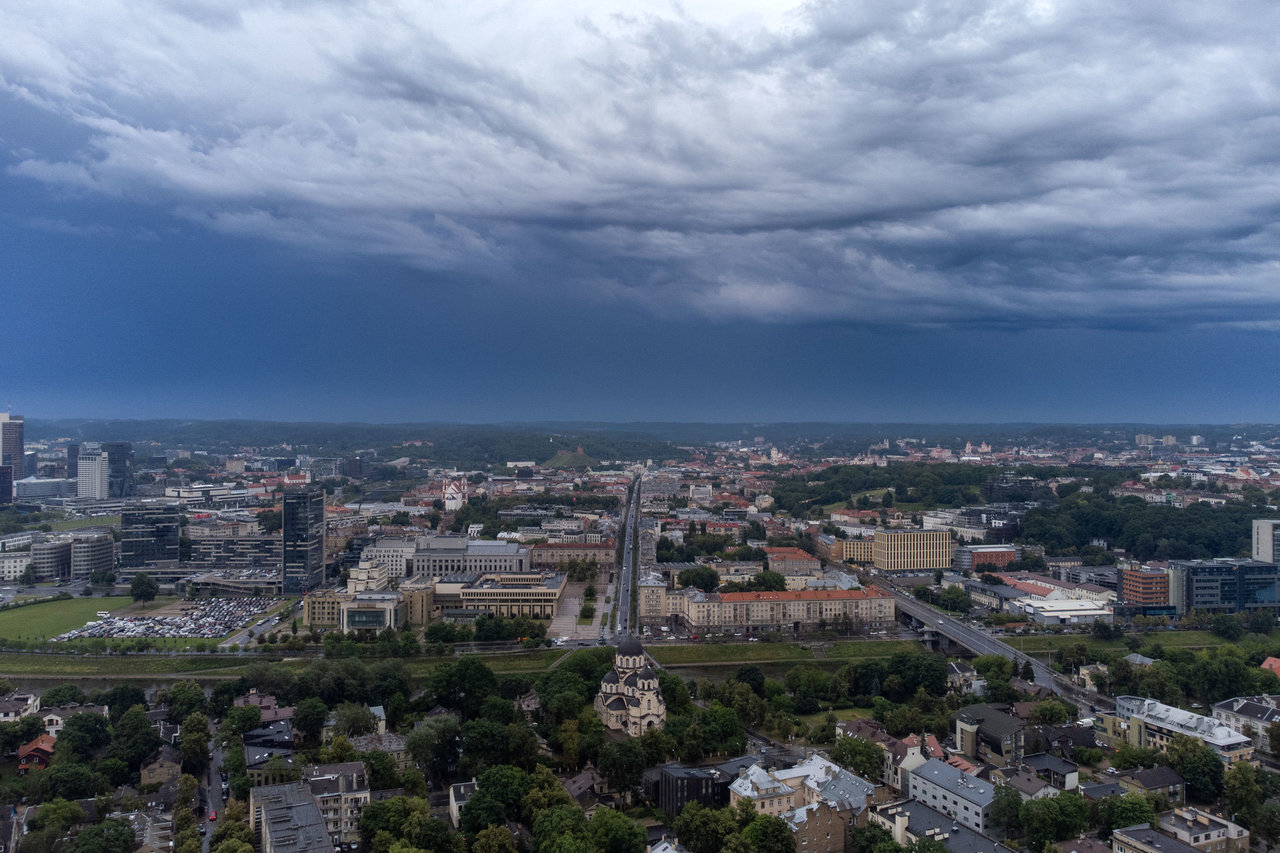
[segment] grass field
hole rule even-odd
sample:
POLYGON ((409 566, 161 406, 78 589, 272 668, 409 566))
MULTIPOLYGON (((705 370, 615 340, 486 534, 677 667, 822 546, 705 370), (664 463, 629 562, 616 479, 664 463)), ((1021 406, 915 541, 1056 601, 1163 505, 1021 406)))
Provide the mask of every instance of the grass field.
POLYGON ((112 526, 120 524, 121 518, 118 514, 113 516, 106 516, 74 519, 50 523, 50 527, 55 531, 71 530, 89 527, 112 526))
POLYGON ((242 657, 141 655, 97 657, 69 655, 0 654, 0 676, 74 676, 95 677, 149 676, 163 674, 196 674, 209 672, 228 673, 232 670, 245 667, 259 659, 248 655, 242 657))
MULTIPOLYGON (((1101 641, 1089 635, 1038 635, 1026 637, 1007 635, 999 638, 1012 647, 1030 654, 1046 654, 1055 652, 1061 648, 1083 642, 1090 651, 1128 651, 1123 642, 1101 641)), ((1158 643, 1167 649, 1195 649, 1206 648, 1222 644, 1221 639, 1206 631, 1153 631, 1137 633, 1144 645, 1158 643)))
POLYGON ((814 660, 813 652, 794 644, 756 643, 672 645, 666 646, 654 643, 646 646, 646 650, 662 665, 673 665, 707 663, 731 663, 770 660, 814 660))
MULTIPOLYGON (((861 718, 871 718, 873 714, 872 708, 850 708, 832 710, 838 721, 843 721, 861 718)), ((811 714, 798 716, 797 719, 809 728, 825 722, 828 711, 824 710, 811 714)))
POLYGON ((825 647, 826 657, 833 659, 840 658, 861 659, 889 657, 900 652, 920 651, 921 647, 919 643, 909 640, 884 640, 882 641, 854 641, 836 642, 825 647))
MULTIPOLYGON (((0 612, 0 637, 12 639, 24 639, 28 640, 47 639, 78 627, 93 619, 98 611, 115 611, 129 605, 131 611, 134 606, 130 598, 125 595, 101 598, 75 598, 30 605, 0 612)), ((162 600, 158 599, 147 610, 156 610, 162 600)))

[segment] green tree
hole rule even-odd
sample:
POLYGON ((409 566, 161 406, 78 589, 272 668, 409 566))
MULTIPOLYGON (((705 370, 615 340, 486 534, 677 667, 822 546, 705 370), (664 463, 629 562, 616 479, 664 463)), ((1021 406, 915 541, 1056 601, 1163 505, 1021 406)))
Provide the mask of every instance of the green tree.
POLYGON ((480 830, 476 835, 476 840, 471 842, 471 853, 516 853, 516 841, 511 838, 511 834, 501 826, 490 826, 489 829, 480 830))
POLYGON ((1170 766, 1183 777, 1189 797, 1200 802, 1208 803, 1216 800, 1223 790, 1223 764, 1211 748, 1201 740, 1184 735, 1175 735, 1166 752, 1166 758, 1170 766))
POLYGON ((370 709, 365 705, 354 702, 342 702, 334 711, 335 725, 335 731, 350 737, 370 733, 376 729, 377 724, 376 719, 370 709))
POLYGON ((199 711, 189 715, 182 723, 179 745, 183 772, 198 777, 204 773, 209 763, 209 722, 207 716, 199 711))
POLYGON ((1259 771, 1252 765, 1245 762, 1238 762, 1224 774, 1223 789, 1228 812, 1244 817, 1246 825, 1255 825, 1261 804, 1266 798, 1259 783, 1259 771))
POLYGON ((135 706, 123 714, 113 727, 108 754, 121 760, 135 773, 141 765, 160 745, 160 738, 152 727, 141 706, 135 706))
POLYGON ((1107 836, 1115 829, 1145 823, 1153 823, 1155 819, 1155 811, 1150 801, 1135 792, 1117 797, 1116 796, 1104 798, 1096 806, 1097 816, 1094 822, 1101 827, 1107 836))
POLYGON ((97 713, 81 712, 67 718, 59 735, 55 747, 55 754, 58 758, 86 763, 92 760, 95 755, 107 745, 110 739, 110 732, 107 718, 97 713))
POLYGON ((43 693, 41 697, 41 706, 45 708, 54 708, 66 705, 83 705, 87 701, 84 693, 77 685, 65 683, 56 686, 43 693))
POLYGON ((600 853, 643 853, 646 846, 646 833, 642 826, 619 812, 609 808, 598 808, 592 817, 588 826, 588 837, 600 853))
POLYGON ((548 808, 539 813, 533 821, 534 853, 542 853, 550 848, 552 842, 559 838, 571 837, 583 839, 587 836, 587 822, 584 812, 575 804, 563 804, 548 808))
POLYGON ((321 699, 313 696, 305 699, 297 704, 293 721, 293 729, 303 736, 308 744, 316 744, 320 742, 322 730, 329 717, 329 709, 321 699))
POLYGON ((159 590, 158 584, 145 572, 139 572, 133 579, 130 586, 130 594, 133 601, 146 603, 154 600, 158 594, 159 590))
POLYGON ((162 703, 168 707, 168 721, 175 723, 180 723, 193 713, 207 713, 207 707, 204 690, 198 683, 192 680, 186 680, 175 683, 167 692, 162 695, 162 703))
POLYGON ((677 580, 680 586, 697 588, 709 593, 714 591, 719 585, 720 580, 718 572, 708 566, 698 566, 681 571, 677 576, 677 580))
POLYGON ((760 814, 741 832, 754 853, 795 853, 795 841, 790 829, 785 821, 775 816, 760 814))
POLYGON ((621 742, 613 742, 604 747, 600 754, 598 765, 599 770, 612 788, 624 794, 628 794, 639 787, 645 767, 645 754, 642 746, 636 739, 628 739, 621 742))
POLYGON ((882 747, 863 738, 843 736, 837 737, 830 753, 833 761, 861 776, 872 781, 880 779, 883 769, 884 751, 882 747))
POLYGON ((1023 804, 1021 796, 1016 789, 1005 785, 997 785, 994 789, 990 816, 992 828, 999 837, 1020 838, 1023 832, 1022 812, 1023 804))
POLYGON ((108 819, 102 823, 83 828, 76 835, 69 849, 70 853, 132 853, 135 839, 133 828, 128 822, 118 819, 108 819))
POLYGON ((710 809, 695 801, 688 803, 674 822, 673 826, 680 841, 691 853, 720 853, 725 839, 737 832, 737 824, 732 809, 710 809))

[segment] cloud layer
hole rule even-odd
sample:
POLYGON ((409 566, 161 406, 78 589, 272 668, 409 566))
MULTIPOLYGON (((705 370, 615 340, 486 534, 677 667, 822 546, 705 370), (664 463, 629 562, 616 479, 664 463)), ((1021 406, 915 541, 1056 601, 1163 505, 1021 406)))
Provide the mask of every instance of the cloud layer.
POLYGON ((1183 1, 1136 8, 1110 2, 814 2, 780 12, 770 3, 638 8, 630 3, 456 4, 279 0, 234 10, 215 0, 11 2, 0 6, 0 87, 81 129, 87 141, 73 158, 41 150, 10 154, 9 173, 67 188, 153 204, 210 228, 345 254, 367 253, 508 288, 643 307, 661 316, 906 323, 1161 327, 1196 324, 1267 327, 1280 321, 1279 58, 1280 7, 1260 1, 1215 7, 1183 1))

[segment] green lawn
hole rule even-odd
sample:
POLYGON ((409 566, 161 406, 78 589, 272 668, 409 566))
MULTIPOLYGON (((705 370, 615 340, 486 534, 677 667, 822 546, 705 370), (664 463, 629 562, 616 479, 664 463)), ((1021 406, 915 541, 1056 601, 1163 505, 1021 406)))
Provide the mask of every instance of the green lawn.
MULTIPOLYGON (((132 604, 131 598, 124 596, 86 598, 80 597, 37 604, 0 611, 0 637, 13 639, 44 640, 81 626, 95 618, 98 611, 114 611, 132 604)), ((150 609, 158 609, 154 603, 150 609)))
POLYGON ((249 655, 241 657, 142 655, 96 657, 71 655, 0 654, 0 675, 27 676, 33 675, 62 676, 116 676, 200 673, 212 671, 226 672, 245 667, 259 659, 249 655))
MULTIPOLYGON (((848 709, 836 709, 832 711, 839 722, 860 718, 872 718, 874 712, 869 708, 850 708, 848 709)), ((809 728, 825 722, 828 711, 824 709, 813 714, 801 715, 796 718, 809 728)))
MULTIPOLYGON (((1067 646, 1082 642, 1092 651, 1128 651, 1122 642, 1098 640, 1091 635, 1037 635, 1022 637, 1015 635, 1005 635, 999 638, 1012 647, 1030 654, 1048 654, 1067 646)), ((1199 649, 1223 644, 1221 639, 1206 631, 1153 631, 1135 633, 1145 645, 1159 643, 1167 649, 1199 649)))
POLYGON ((69 530, 90 527, 118 526, 122 520, 119 515, 66 520, 50 523, 50 527, 56 531, 69 530))
POLYGON ((860 659, 888 657, 900 652, 916 652, 921 650, 920 644, 910 640, 887 640, 879 641, 866 640, 837 642, 826 646, 825 650, 827 658, 847 658, 860 659))
POLYGON ((760 642, 754 643, 671 645, 647 644, 646 649, 658 663, 665 665, 675 665, 705 663, 732 663, 752 661, 783 660, 814 660, 813 652, 794 644, 760 642))

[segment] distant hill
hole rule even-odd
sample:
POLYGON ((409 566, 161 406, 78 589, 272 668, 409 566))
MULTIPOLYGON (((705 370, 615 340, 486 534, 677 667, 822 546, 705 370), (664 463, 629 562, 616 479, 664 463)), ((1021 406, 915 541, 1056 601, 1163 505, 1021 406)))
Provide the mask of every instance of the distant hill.
POLYGON ((585 469, 599 466, 599 460, 594 459, 584 453, 583 449, 580 445, 574 453, 566 450, 561 450, 544 465, 548 467, 560 469, 585 469))

